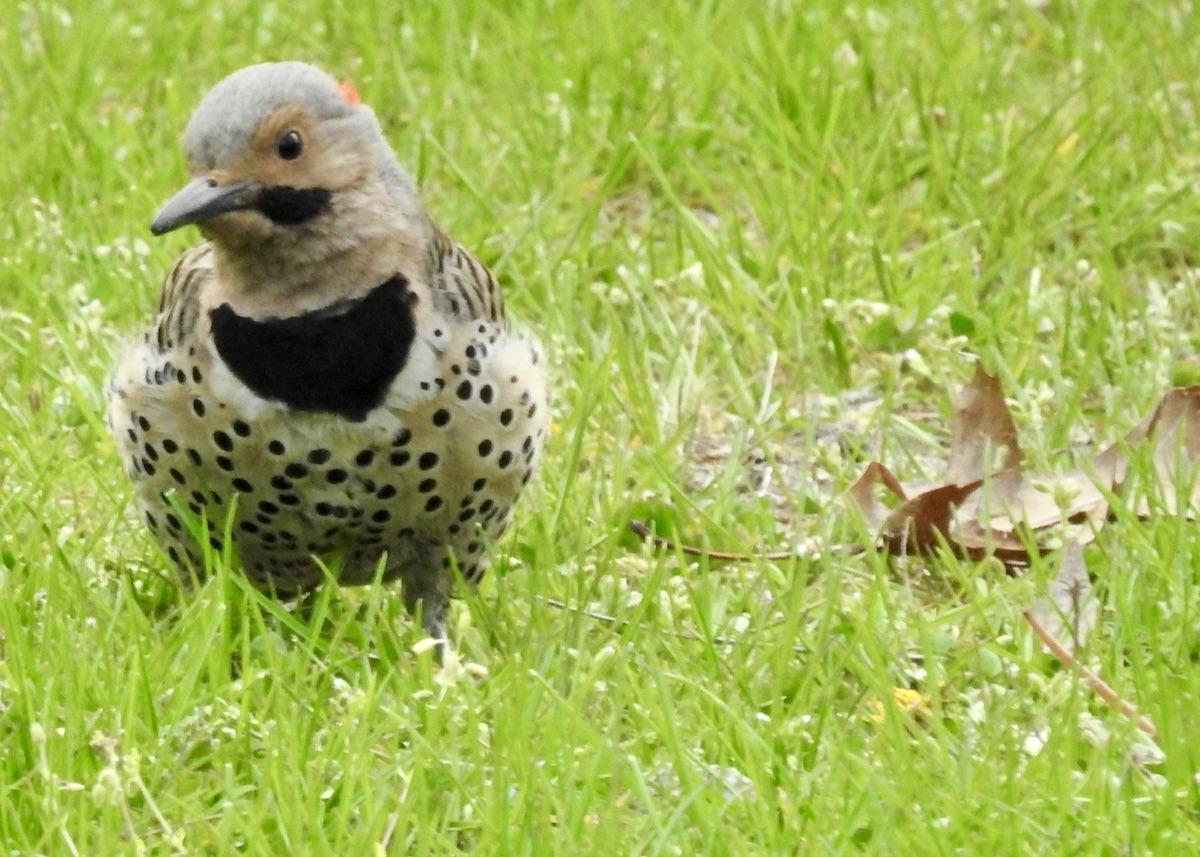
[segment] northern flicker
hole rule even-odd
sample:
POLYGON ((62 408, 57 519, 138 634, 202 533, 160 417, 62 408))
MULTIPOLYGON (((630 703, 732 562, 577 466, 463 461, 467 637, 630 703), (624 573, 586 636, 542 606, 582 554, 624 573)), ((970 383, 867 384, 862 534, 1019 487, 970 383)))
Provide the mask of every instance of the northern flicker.
POLYGON ((382 560, 382 579, 401 581, 406 603, 435 638, 444 639, 443 617, 456 566, 471 584, 484 574, 486 546, 505 529, 518 496, 533 474, 547 431, 546 388, 540 349, 535 340, 509 330, 500 287, 486 267, 434 225, 368 108, 349 87, 304 63, 255 64, 229 75, 205 95, 187 126, 183 144, 192 179, 164 205, 150 227, 156 236, 195 223, 207 240, 184 253, 166 275, 156 316, 141 342, 123 353, 110 386, 110 424, 146 524, 186 580, 203 571, 202 549, 187 521, 206 520, 211 548, 222 549, 227 517, 236 555, 252 583, 283 598, 306 592, 324 579, 316 558, 331 561, 344 585, 371 582, 382 560))

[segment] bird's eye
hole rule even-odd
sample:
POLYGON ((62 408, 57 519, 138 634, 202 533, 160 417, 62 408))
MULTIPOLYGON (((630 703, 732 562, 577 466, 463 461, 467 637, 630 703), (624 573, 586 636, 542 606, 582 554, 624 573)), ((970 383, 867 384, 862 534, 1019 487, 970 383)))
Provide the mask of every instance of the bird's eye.
POLYGON ((294 130, 286 132, 280 136, 277 142, 277 153, 282 159, 289 160, 293 160, 299 157, 303 149, 303 144, 299 133, 294 130))

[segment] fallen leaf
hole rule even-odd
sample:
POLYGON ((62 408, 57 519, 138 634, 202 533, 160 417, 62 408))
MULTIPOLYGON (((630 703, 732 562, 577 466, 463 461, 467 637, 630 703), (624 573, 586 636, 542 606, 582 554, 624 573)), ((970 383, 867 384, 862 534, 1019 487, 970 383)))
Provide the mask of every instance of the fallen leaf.
POLYGON ((951 532, 951 526, 954 510, 981 485, 981 480, 962 485, 945 485, 923 493, 905 501, 884 521, 880 534, 893 553, 906 554, 918 551, 930 551, 945 543, 953 547, 958 545, 951 532))
MULTIPOLYGON (((1005 515, 996 516, 990 523, 997 530, 1011 532, 1022 526, 1037 530, 1065 523, 1091 522, 1097 529, 1109 515, 1109 496, 1123 490, 1128 476, 1130 456, 1148 442, 1154 443, 1151 457, 1154 480, 1147 490, 1159 498, 1166 514, 1177 514, 1180 496, 1187 496, 1186 514, 1194 518, 1200 509, 1200 483, 1196 479, 1196 462, 1200 455, 1200 385, 1170 390, 1160 401, 1154 411, 1119 441, 1106 448, 1086 467, 1055 476, 1025 479, 1005 515)), ((1150 497, 1144 494, 1133 506, 1139 517, 1150 514, 1150 497)))
POLYGON ((1075 652, 1095 624, 1098 607, 1093 596, 1081 549, 1078 544, 1069 544, 1063 551, 1061 572, 1050 587, 1050 598, 1041 600, 1031 608, 1022 610, 1022 615, 1048 652, 1065 667, 1078 672, 1087 684, 1101 699, 1127 717, 1144 733, 1153 739, 1157 734, 1154 725, 1148 718, 1140 714, 1135 706, 1123 698, 1095 672, 1082 664, 1075 658, 1075 652), (1069 638, 1064 630, 1071 630, 1069 638))
POLYGON ((946 472, 946 483, 961 485, 981 480, 988 474, 993 474, 993 482, 998 484, 1001 474, 1009 481, 1020 472, 1022 454, 1018 441, 1016 428, 1005 400, 999 380, 978 367, 974 376, 960 392, 956 401, 951 431, 951 441, 946 472), (1003 461, 999 467, 990 466, 989 453, 1003 450, 1003 461))
POLYGON ((1032 614, 1042 627, 1062 645, 1063 649, 1073 655, 1084 645, 1089 634, 1095 627, 1099 610, 1099 603, 1092 591, 1092 585, 1085 565, 1082 548, 1078 542, 1072 541, 1063 550, 1059 575, 1049 584, 1047 596, 1038 600, 1032 608, 1032 614))
MULTIPOLYGON (((910 688, 894 687, 891 692, 891 703, 892 707, 916 720, 923 720, 931 714, 930 699, 919 691, 910 688)), ((866 701, 870 711, 863 715, 863 719, 880 724, 886 721, 888 706, 883 700, 877 697, 873 697, 866 701)))
POLYGON ((874 534, 878 534, 884 523, 892 515, 892 510, 879 501, 876 490, 877 486, 882 486, 894 496, 902 500, 907 500, 906 491, 888 468, 878 462, 870 462, 860 477, 846 492, 846 497, 861 516, 867 529, 874 534))

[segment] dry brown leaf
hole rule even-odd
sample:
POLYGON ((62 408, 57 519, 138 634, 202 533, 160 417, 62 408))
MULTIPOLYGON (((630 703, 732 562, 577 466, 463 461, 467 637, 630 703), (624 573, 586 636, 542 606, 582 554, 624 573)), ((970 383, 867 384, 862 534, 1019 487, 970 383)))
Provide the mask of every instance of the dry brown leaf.
MULTIPOLYGON (((1036 531, 1064 523, 1090 522, 1095 530, 1109 515, 1109 494, 1121 491, 1127 479, 1130 455, 1149 440, 1153 442, 1152 462, 1155 475, 1151 491, 1159 496, 1167 514, 1176 514, 1180 494, 1187 496, 1188 514, 1194 516, 1200 509, 1200 483, 1195 478, 1195 463, 1200 454, 1200 386, 1173 389, 1160 400, 1154 411, 1120 441, 1108 447, 1085 468, 1071 471, 1056 477, 1026 478, 1005 512, 992 518, 989 523, 996 530, 1010 533, 1023 526, 1036 531)), ((1135 505, 1138 514, 1144 516, 1150 513, 1149 499, 1143 496, 1135 505)))
MULTIPOLYGON (((1200 453, 1200 387, 1178 388, 1167 394, 1154 414, 1149 431, 1154 437, 1153 467, 1155 475, 1155 484, 1152 490, 1162 502, 1164 512, 1173 515, 1182 512, 1189 517, 1195 517, 1200 507, 1200 485, 1196 478, 1196 463, 1200 453), (1181 499, 1185 508, 1179 508, 1181 499)), ((1150 497, 1143 495, 1136 505, 1138 515, 1150 514, 1150 497)))
POLYGON ((943 544, 958 548, 958 544, 951 532, 951 524, 955 509, 962 505, 963 501, 978 489, 982 482, 977 481, 962 485, 945 485, 923 493, 905 501, 886 518, 879 533, 892 553, 904 554, 932 550, 943 544))
POLYGON ((1021 454, 1015 427, 998 379, 978 368, 972 380, 963 388, 956 401, 945 484, 928 486, 903 486, 885 465, 873 461, 846 494, 870 531, 877 534, 890 552, 899 554, 932 550, 943 544, 972 556, 980 556, 1000 543, 1001 550, 1026 558, 1025 546, 1014 536, 991 532, 975 523, 979 513, 957 514, 960 510, 979 506, 974 496, 986 477, 989 490, 1007 496, 1019 488, 1021 454), (876 488, 881 485, 903 502, 891 510, 880 501, 876 488), (989 477, 989 460, 997 449, 1003 452, 1001 471, 989 477), (955 533, 964 523, 966 530, 955 533))
POLYGON ((1013 476, 1020 471, 1022 453, 1018 442, 1016 428, 1006 403, 999 380, 978 367, 974 376, 962 390, 957 398, 952 425, 950 450, 946 469, 946 483, 961 485, 980 480, 992 473, 996 489, 1000 488, 1000 481, 1014 482, 1013 476), (990 455, 1003 450, 1003 463, 998 467, 991 466, 990 455))
POLYGON ((1063 550, 1059 575, 1048 585, 1047 596, 1038 600, 1031 610, 1033 616, 1047 632, 1059 642, 1063 649, 1073 655, 1084 645, 1098 618, 1099 603, 1092 591, 1092 587, 1083 556, 1082 546, 1077 541, 1070 541, 1063 550))
MULTIPOLYGON (((1038 534, 1048 529, 1078 524, 1069 534, 1072 541, 1090 542, 1109 515, 1109 498, 1124 487, 1129 469, 1129 456, 1148 442, 1153 442, 1150 495, 1157 498, 1159 509, 1174 514, 1182 497, 1188 515, 1200 517, 1200 481, 1195 478, 1200 457, 1200 386, 1172 390, 1165 395, 1152 413, 1117 443, 1105 449, 1085 467, 1056 476, 1027 475, 1021 468, 1022 453, 1014 423, 998 379, 979 368, 957 397, 944 485, 906 486, 881 462, 872 462, 847 493, 848 500, 891 553, 933 550, 940 543, 971 557, 993 555, 1010 565, 1028 564, 1031 549, 1043 554, 1049 548, 1037 543, 1038 534), (880 498, 888 493, 901 501, 891 510, 880 498), (992 470, 991 458, 999 456, 998 469, 992 470)), ((1142 497, 1133 506, 1142 515, 1150 514, 1150 497, 1142 497)))
POLYGON ((1153 739, 1157 737, 1156 729, 1148 718, 1140 714, 1134 705, 1122 697, 1094 671, 1077 661, 1075 653, 1095 624, 1098 605, 1093 595, 1081 548, 1077 543, 1069 543, 1063 551, 1061 573, 1050 586, 1049 600, 1041 600, 1032 608, 1022 610, 1022 615, 1048 652, 1064 666, 1079 673, 1088 685, 1098 696, 1133 722, 1140 730, 1153 739))
MULTIPOLYGON (((1030 548, 1017 532, 997 529, 983 525, 978 519, 967 514, 964 507, 958 517, 959 519, 953 527, 953 542, 961 553, 975 559, 993 555, 1011 569, 1015 566, 1025 566, 1029 564, 1030 548)), ((1038 546, 1036 552, 1045 554, 1046 550, 1038 546)))
POLYGON ((880 502, 875 489, 881 485, 902 501, 907 499, 907 493, 891 471, 879 462, 871 462, 856 482, 847 490, 846 495, 861 516, 868 530, 873 533, 879 533, 884 523, 893 511, 880 502))

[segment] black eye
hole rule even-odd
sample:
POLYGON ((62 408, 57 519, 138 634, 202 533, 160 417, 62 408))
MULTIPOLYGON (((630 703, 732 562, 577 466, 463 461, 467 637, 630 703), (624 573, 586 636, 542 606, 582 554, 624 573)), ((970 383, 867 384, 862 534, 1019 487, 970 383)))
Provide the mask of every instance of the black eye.
POLYGON ((303 149, 303 144, 300 135, 297 131, 292 130, 284 133, 279 138, 277 142, 277 152, 280 157, 286 160, 293 160, 300 156, 303 149))

